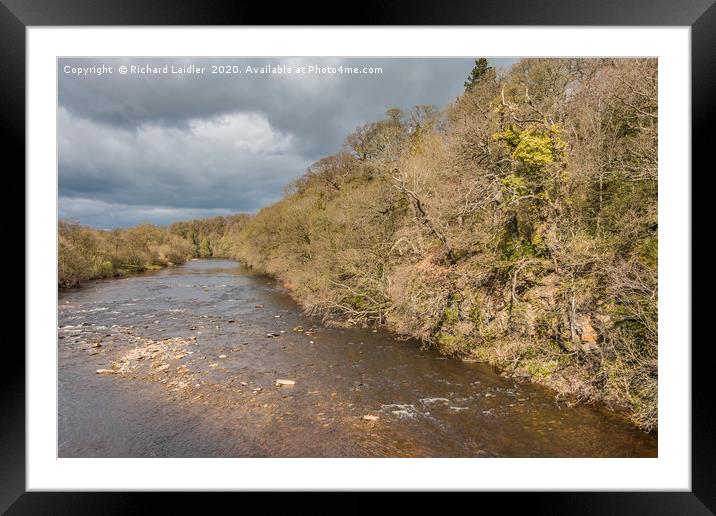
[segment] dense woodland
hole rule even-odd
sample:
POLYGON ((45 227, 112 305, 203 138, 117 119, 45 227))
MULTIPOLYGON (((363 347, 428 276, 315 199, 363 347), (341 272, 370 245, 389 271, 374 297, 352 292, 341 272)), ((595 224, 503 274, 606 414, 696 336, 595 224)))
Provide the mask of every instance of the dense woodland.
POLYGON ((60 221, 58 228, 58 282, 60 287, 77 287, 84 280, 125 275, 174 264, 182 263, 194 255, 194 247, 186 240, 176 235, 172 235, 164 228, 148 224, 144 224, 131 228, 106 231, 81 226, 74 222, 60 221))
POLYGON ((147 225, 107 232, 60 223, 60 286, 73 286, 86 279, 181 262, 192 256, 235 258, 282 281, 307 311, 335 324, 383 325, 399 335, 416 338, 449 354, 486 361, 509 373, 551 386, 567 400, 603 401, 625 409, 635 424, 648 431, 657 427, 657 61, 650 59, 527 59, 500 73, 479 59, 465 84, 465 93, 444 111, 421 105, 408 112, 390 109, 384 119, 357 128, 337 154, 319 160, 289 186, 283 199, 256 214, 182 222, 163 229, 147 225))
POLYGON ((244 214, 180 222, 171 225, 167 228, 149 224, 143 224, 130 228, 107 231, 81 226, 75 222, 59 221, 59 263, 58 278, 60 287, 77 287, 84 280, 119 276, 183 263, 191 258, 230 257, 238 256, 239 231, 251 216, 244 214))

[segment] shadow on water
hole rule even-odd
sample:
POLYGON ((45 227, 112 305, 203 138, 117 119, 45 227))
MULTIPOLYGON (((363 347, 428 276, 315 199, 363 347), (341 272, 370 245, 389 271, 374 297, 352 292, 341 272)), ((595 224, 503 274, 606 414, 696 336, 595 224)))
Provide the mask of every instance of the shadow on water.
POLYGON ((524 457, 654 457, 657 453, 657 437, 639 432, 615 414, 595 406, 568 407, 555 402, 553 393, 541 387, 502 377, 489 366, 445 358, 413 341, 400 341, 383 331, 329 328, 302 314, 299 307, 275 281, 228 260, 195 260, 181 266, 127 278, 91 282, 81 289, 59 293, 59 456, 64 457, 220 457, 243 456, 361 457, 365 456, 524 457), (111 368, 113 363, 126 363, 128 369, 120 374, 95 374, 96 369, 111 368), (162 353, 135 357, 138 349, 162 348, 162 353), (276 386, 276 379, 291 379, 296 385, 276 386))

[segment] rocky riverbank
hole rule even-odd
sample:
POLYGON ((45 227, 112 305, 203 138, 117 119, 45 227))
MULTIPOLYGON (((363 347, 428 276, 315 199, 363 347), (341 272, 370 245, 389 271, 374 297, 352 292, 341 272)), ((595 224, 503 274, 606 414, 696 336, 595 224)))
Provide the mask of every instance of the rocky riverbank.
POLYGON ((113 281, 87 282, 85 288, 61 292, 58 330, 60 359, 60 456, 396 456, 651 456, 657 440, 629 427, 624 421, 596 407, 572 407, 556 402, 548 390, 500 376, 483 364, 444 357, 411 341, 396 340, 383 330, 326 327, 307 315, 273 281, 228 261, 200 260, 152 274, 113 281))

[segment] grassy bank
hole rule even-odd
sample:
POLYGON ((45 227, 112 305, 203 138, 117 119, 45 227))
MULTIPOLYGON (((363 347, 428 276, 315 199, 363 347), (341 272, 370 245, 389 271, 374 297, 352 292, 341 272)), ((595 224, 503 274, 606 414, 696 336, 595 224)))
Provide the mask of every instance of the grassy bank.
MULTIPOLYGON (((649 431, 657 429, 657 60, 614 60, 537 59, 521 61, 503 75, 482 64, 469 76, 465 93, 443 112, 424 105, 407 112, 389 110, 383 119, 356 129, 339 153, 321 159, 291 185, 283 199, 252 217, 242 216, 178 223, 162 233, 182 256, 187 244, 192 255, 232 257, 282 280, 306 310, 340 325, 383 325, 400 335, 415 337, 449 355, 473 357, 551 387, 569 399, 606 402, 626 409, 635 425, 649 431)), ((109 261, 93 257, 92 271, 109 261)), ((140 263, 153 263, 155 258, 144 257, 140 263)))

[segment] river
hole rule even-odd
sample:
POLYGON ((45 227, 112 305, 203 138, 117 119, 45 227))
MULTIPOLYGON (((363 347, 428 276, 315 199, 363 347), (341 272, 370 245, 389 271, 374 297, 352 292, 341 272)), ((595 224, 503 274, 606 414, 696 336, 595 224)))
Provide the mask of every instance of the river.
POLYGON ((194 260, 180 266, 126 278, 87 282, 81 289, 60 291, 58 322, 58 453, 60 457, 656 457, 657 439, 630 426, 622 417, 601 407, 556 402, 553 392, 534 384, 503 377, 487 365, 446 358, 412 340, 398 340, 383 330, 330 328, 303 314, 300 308, 277 282, 229 260, 194 260), (276 380, 291 380, 294 385, 276 385, 276 380))

